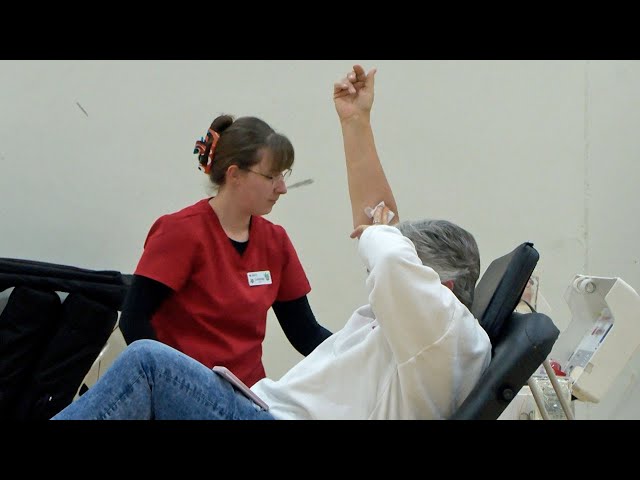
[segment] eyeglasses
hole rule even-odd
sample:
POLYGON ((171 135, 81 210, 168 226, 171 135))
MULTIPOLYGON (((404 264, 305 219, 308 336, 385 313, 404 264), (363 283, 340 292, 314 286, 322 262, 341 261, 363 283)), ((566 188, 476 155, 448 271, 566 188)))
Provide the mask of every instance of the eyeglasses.
POLYGON ((257 171, 252 170, 247 168, 245 170, 252 173, 257 174, 267 179, 271 180, 272 184, 275 186, 276 183, 280 181, 286 181, 290 176, 293 170, 288 169, 276 175, 267 175, 257 171))

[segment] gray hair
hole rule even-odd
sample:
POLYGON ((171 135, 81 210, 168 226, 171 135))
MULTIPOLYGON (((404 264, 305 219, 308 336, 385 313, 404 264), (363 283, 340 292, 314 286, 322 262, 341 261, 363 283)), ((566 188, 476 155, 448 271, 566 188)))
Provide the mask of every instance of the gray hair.
POLYGON ((475 287, 480 271, 480 256, 477 244, 473 236, 467 231, 454 223, 444 220, 419 220, 417 221, 403 221, 396 225, 403 235, 411 240, 415 246, 418 255, 423 264, 434 269, 442 282, 454 280, 453 293, 470 311, 473 300, 475 287))

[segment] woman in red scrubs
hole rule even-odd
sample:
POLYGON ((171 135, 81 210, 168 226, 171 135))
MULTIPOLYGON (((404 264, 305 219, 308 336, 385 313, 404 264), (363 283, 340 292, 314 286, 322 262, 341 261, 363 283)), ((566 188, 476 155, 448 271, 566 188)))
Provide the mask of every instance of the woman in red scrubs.
POLYGON ((332 333, 317 323, 307 298, 311 288, 296 252, 284 228, 263 218, 287 190, 286 181, 294 161, 294 149, 289 139, 258 118, 221 115, 214 120, 205 136, 196 142, 194 152, 198 155, 199 167, 217 188, 216 195, 157 219, 149 231, 142 256, 134 273, 133 281, 123 306, 119 326, 127 343, 144 338, 156 339, 181 351, 208 366, 224 365, 250 386, 266 375, 262 361, 262 344, 265 336, 267 312, 272 307, 286 336, 297 351, 305 356, 332 333))

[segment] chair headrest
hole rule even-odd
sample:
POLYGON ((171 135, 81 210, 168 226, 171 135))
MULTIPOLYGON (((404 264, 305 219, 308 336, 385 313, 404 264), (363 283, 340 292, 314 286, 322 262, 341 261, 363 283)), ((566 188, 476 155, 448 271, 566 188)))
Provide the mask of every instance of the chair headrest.
POLYGON ((516 308, 529 279, 534 270, 539 258, 539 254, 531 242, 524 242, 508 254, 498 258, 491 263, 476 286, 473 303, 471 311, 485 330, 493 344, 500 334, 504 322, 516 308))

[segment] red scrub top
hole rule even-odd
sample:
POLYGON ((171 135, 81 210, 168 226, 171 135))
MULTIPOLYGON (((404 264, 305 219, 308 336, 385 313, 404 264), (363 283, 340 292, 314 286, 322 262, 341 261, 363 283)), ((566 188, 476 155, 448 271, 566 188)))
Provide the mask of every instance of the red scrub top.
POLYGON ((144 252, 134 273, 164 283, 174 291, 161 305, 151 320, 158 339, 194 358, 207 366, 224 365, 249 386, 265 376, 262 360, 262 343, 265 335, 267 312, 274 302, 297 299, 309 293, 311 288, 296 252, 284 228, 258 216, 252 216, 247 248, 241 256, 227 237, 208 199, 204 199, 175 213, 160 217, 152 226, 145 242, 144 252))

